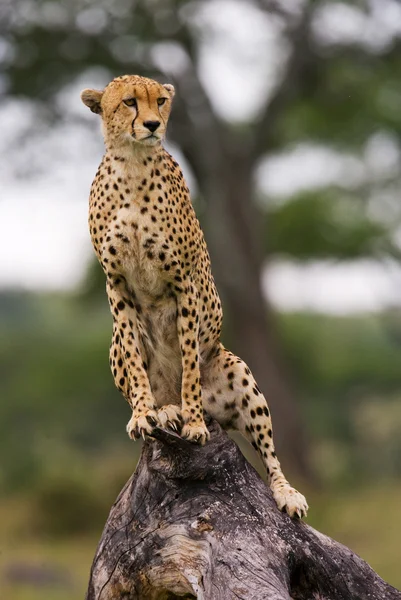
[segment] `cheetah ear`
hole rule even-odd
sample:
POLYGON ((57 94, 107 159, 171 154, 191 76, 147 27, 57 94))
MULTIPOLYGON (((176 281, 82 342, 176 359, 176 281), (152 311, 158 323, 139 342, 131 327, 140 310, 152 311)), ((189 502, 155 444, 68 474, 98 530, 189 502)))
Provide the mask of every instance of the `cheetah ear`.
POLYGON ((175 94, 175 89, 173 85, 171 84, 164 84, 163 86, 168 92, 170 96, 171 101, 172 100, 175 94))
POLYGON ((96 90, 92 89, 84 89, 81 94, 81 99, 84 104, 89 107, 92 112, 99 114, 102 112, 101 105, 101 100, 103 95, 103 91, 96 90))

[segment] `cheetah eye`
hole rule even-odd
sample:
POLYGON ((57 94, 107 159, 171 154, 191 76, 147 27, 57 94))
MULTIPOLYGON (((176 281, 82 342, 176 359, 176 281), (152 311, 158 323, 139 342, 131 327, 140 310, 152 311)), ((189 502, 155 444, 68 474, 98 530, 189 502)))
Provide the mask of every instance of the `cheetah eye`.
POLYGON ((123 101, 126 105, 131 107, 132 106, 136 107, 137 106, 137 102, 136 98, 130 98, 123 100, 123 101))
POLYGON ((163 97, 159 98, 158 97, 157 104, 160 106, 162 106, 165 102, 167 98, 163 97))

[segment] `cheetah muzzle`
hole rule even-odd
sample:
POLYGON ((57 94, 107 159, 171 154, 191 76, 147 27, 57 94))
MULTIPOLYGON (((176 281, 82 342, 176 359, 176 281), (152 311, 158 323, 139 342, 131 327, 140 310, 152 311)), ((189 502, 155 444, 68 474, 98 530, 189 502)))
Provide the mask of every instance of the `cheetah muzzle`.
POLYGON ((106 276, 107 293, 113 320, 113 333, 110 351, 110 363, 116 385, 133 409, 127 428, 128 435, 133 439, 150 435, 156 425, 174 430, 190 441, 204 444, 210 437, 203 417, 203 408, 221 424, 238 430, 252 442, 266 466, 271 488, 279 509, 287 511, 290 516, 305 517, 308 507, 305 498, 288 484, 274 450, 271 418, 267 403, 246 364, 223 346, 220 340, 222 308, 211 270, 210 260, 204 237, 190 200, 189 191, 179 166, 162 145, 175 88, 142 77, 126 75, 115 79, 102 91, 87 89, 81 93, 82 102, 102 118, 106 151, 92 184, 90 195, 89 222, 91 237, 96 254, 106 276))

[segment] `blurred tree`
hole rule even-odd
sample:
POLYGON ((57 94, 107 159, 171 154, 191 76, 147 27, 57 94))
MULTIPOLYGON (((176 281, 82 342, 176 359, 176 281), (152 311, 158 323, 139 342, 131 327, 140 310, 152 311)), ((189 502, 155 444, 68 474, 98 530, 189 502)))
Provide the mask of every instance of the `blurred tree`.
MULTIPOLYGON (((375 0, 361 0, 353 2, 256 0, 243 3, 273 24, 280 38, 281 58, 272 90, 263 92, 259 110, 236 124, 215 107, 201 72, 202 49, 208 42, 209 26, 203 15, 214 3, 183 0, 75 0, 69 4, 53 0, 3 0, 0 11, 2 55, 6 68, 5 86, 9 95, 22 95, 45 102, 55 118, 63 119, 59 104, 52 102, 56 94, 85 70, 95 66, 106 68, 111 77, 127 71, 172 81, 178 90, 171 119, 170 136, 180 148, 191 167, 204 208, 204 224, 218 286, 221 292, 229 323, 230 346, 249 363, 263 389, 267 392, 276 424, 279 453, 304 475, 308 473, 305 445, 290 377, 283 363, 272 311, 262 295, 261 272, 266 255, 283 254, 303 260, 317 257, 398 256, 389 225, 374 220, 366 208, 366 198, 371 198, 372 180, 347 190, 346 198, 359 202, 360 219, 333 218, 344 203, 344 187, 292 198, 287 205, 275 205, 262 212, 255 184, 255 171, 265 157, 305 140, 332 146, 336 151, 361 153, 371 135, 390 129, 397 145, 401 132, 401 114, 394 99, 400 95, 401 85, 398 74, 401 57, 398 31, 387 28, 387 39, 378 26, 386 10, 394 9, 395 0, 381 0, 379 12, 375 0), (381 32, 379 36, 345 36, 327 25, 341 13, 345 20, 366 20, 367 32, 381 32), (269 231, 263 244, 266 218, 269 231)), ((228 19, 236 2, 219 2, 228 19)), ((260 93, 240 85, 236 91, 239 95, 260 93)), ((391 173, 381 186, 392 185, 394 177, 391 173)))

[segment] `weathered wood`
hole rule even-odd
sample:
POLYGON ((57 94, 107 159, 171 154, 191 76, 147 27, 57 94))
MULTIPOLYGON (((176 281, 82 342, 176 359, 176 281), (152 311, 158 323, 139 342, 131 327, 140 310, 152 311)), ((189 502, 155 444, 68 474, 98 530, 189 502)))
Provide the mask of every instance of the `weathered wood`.
POLYGON ((168 600, 181 597, 209 600, 315 600, 401 600, 401 593, 386 583, 359 557, 349 549, 303 523, 279 512, 268 488, 256 472, 247 462, 236 445, 216 423, 208 424, 212 435, 209 443, 204 447, 193 445, 174 434, 157 429, 154 440, 145 442, 137 469, 124 488, 112 508, 93 562, 86 600, 131 599, 168 600))

